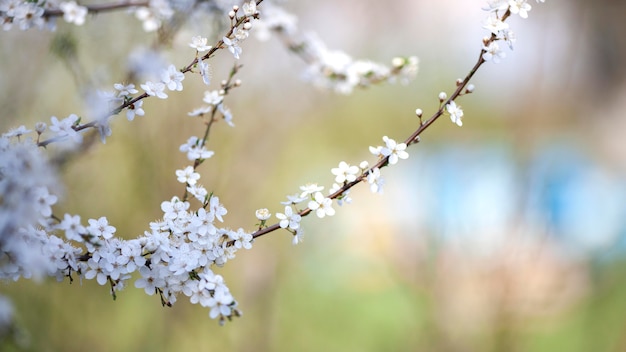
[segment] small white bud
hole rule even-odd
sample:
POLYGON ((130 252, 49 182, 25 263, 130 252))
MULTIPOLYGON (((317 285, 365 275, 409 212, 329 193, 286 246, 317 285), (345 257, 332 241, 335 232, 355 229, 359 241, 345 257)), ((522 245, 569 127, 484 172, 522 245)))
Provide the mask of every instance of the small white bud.
POLYGON ((37 122, 35 125, 35 131, 39 134, 41 134, 45 132, 47 128, 47 127, 46 123, 42 122, 37 122))
POLYGON ((263 208, 261 209, 256 210, 255 214, 258 220, 263 221, 268 220, 271 216, 272 215, 267 208, 263 208))
POLYGON ((228 15, 232 20, 236 15, 236 13, 234 11, 230 11, 228 14, 228 15))
POLYGON ((403 58, 399 57, 396 57, 392 59, 392 66, 397 67, 402 67, 404 65, 405 61, 403 58))
POLYGON ((422 117, 423 112, 421 108, 420 110, 419 108, 415 110, 415 112, 418 117, 422 117))
POLYGON ((438 97, 440 102, 442 102, 446 100, 447 98, 447 94, 444 92, 440 92, 438 97))
POLYGON ((474 84, 469 84, 466 89, 467 94, 468 93, 472 93, 473 92, 475 88, 474 84))

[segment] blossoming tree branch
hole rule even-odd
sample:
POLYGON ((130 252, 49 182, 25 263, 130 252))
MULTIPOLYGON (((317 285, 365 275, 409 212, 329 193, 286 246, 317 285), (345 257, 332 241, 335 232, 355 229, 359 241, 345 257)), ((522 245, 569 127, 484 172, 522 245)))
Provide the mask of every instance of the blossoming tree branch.
MULTIPOLYGON (((421 134, 444 114, 455 124, 462 127, 464 114, 457 100, 475 89, 470 80, 485 62, 499 62, 505 55, 501 48, 502 43, 512 48, 516 39, 506 20, 511 16, 527 17, 531 7, 527 0, 491 0, 483 8, 487 14, 483 27, 489 32, 477 48, 478 59, 467 75, 457 80, 452 94, 438 93, 439 108, 427 117, 421 109, 415 109, 418 120, 414 131, 400 142, 383 135, 383 145, 368 147, 373 159, 354 163, 340 161, 331 171, 336 181, 328 189, 316 183, 308 183, 287 197, 274 216, 267 208, 256 210, 256 225, 252 228, 233 229, 221 226, 228 211, 217 195, 199 183, 198 166, 210 159, 215 153, 207 148, 211 129, 218 120, 235 127, 232 112, 225 104, 228 95, 243 83, 236 76, 242 68, 237 61, 244 53, 244 42, 254 31, 262 41, 273 33, 307 64, 306 77, 317 86, 347 95, 357 88, 385 82, 406 81, 413 78, 417 71, 417 59, 413 57, 395 57, 389 66, 367 61, 355 60, 343 52, 330 50, 315 37, 302 35, 297 27, 296 17, 269 1, 258 0, 230 6, 215 2, 212 7, 203 10, 219 14, 228 27, 213 44, 200 34, 189 39, 189 59, 186 63, 169 64, 159 69, 143 73, 144 81, 114 83, 111 90, 98 92, 90 116, 70 115, 64 118, 50 117, 49 122, 38 122, 31 128, 19 126, 2 134, 0 141, 0 278, 7 280, 52 276, 60 280, 95 279, 98 284, 107 286, 113 298, 133 281, 132 286, 144 290, 147 295, 157 295, 163 305, 171 306, 182 296, 208 309, 210 317, 222 323, 240 315, 237 303, 221 275, 216 274, 212 269, 225 265, 241 249, 250 249, 257 238, 275 231, 289 231, 294 244, 300 243, 303 235, 301 218, 311 215, 321 218, 335 215, 334 206, 351 202, 349 191, 363 182, 375 193, 382 193, 385 182, 381 170, 409 157, 406 147, 418 143, 421 134), (203 104, 187 114, 203 121, 201 133, 189 137, 178 149, 188 157, 189 165, 175 171, 176 181, 181 184, 181 195, 161 202, 162 218, 149 224, 143 235, 129 240, 116 237, 116 229, 104 216, 84 222, 77 214, 57 214, 52 210, 59 198, 55 191, 60 187, 49 145, 58 145, 60 149, 80 152, 84 133, 95 129, 103 144, 112 133, 112 120, 123 113, 129 121, 144 114, 143 103, 155 99, 164 99, 183 90, 183 80, 196 76, 208 86, 213 84, 209 65, 218 50, 226 50, 232 54, 234 65, 217 89, 205 91, 203 104)), ((164 0, 129 1, 97 5, 81 6, 75 2, 0 0, 0 20, 4 30, 55 30, 58 19, 80 27, 93 14, 125 9, 141 21, 145 31, 154 31, 166 25, 175 13, 202 9, 202 2, 190 1, 186 9, 176 8, 177 3, 164 0)), ((3 309, 10 310, 10 305, 0 304, 3 309)))

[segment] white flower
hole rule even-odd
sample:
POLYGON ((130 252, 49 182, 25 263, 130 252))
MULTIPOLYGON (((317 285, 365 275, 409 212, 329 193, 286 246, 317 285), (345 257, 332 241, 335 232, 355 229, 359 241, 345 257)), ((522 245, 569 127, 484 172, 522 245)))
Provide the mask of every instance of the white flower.
POLYGON ((385 136, 384 135, 383 140, 386 144, 386 147, 381 148, 380 152, 384 157, 389 157, 388 162, 392 165, 397 163, 399 159, 408 159, 408 154, 405 150, 407 146, 405 143, 396 143, 396 141, 385 136))
POLYGON ((200 74, 202 77, 203 81, 206 85, 210 85, 211 80, 210 65, 207 63, 200 60, 199 59, 198 65, 200 70, 200 74))
POLYGON ((360 170, 357 166, 352 166, 341 160, 337 168, 331 169, 332 174, 336 175, 335 182, 340 183, 347 182, 351 182, 355 181, 358 174, 360 170))
POLYGON ((60 121, 54 116, 51 117, 51 122, 50 131, 56 133, 57 137, 62 138, 68 137, 74 142, 79 144, 82 140, 82 135, 71 127, 74 126, 79 119, 77 115, 71 114, 66 118, 60 121))
POLYGON ((287 195, 287 201, 280 202, 282 203, 280 204, 287 205, 297 204, 307 199, 306 197, 302 197, 298 194, 297 193, 293 195, 287 195))
POLYGON ((43 6, 38 6, 38 3, 22 1, 16 5, 13 15, 13 23, 17 23, 22 31, 30 28, 34 26, 42 28, 45 23, 44 18, 43 20, 44 10, 43 6))
POLYGON ((59 4, 59 7, 63 13, 63 17, 65 21, 69 23, 73 23, 80 26, 85 23, 85 17, 88 11, 87 7, 77 5, 76 1, 72 1, 68 2, 63 2, 59 4))
POLYGON ((231 111, 226 106, 225 108, 224 104, 220 104, 219 106, 218 104, 218 109, 222 115, 223 117, 223 119, 230 127, 234 127, 233 118, 231 111))
POLYGON ((45 217, 48 217, 52 215, 52 211, 51 206, 55 204, 58 200, 57 196, 50 194, 47 187, 43 186, 39 186, 34 191, 35 195, 36 203, 39 213, 45 217))
POLYGON ((215 288, 215 289, 212 297, 208 300, 207 306, 212 308, 211 309, 208 316, 212 319, 216 319, 218 317, 226 317, 231 315, 232 311, 230 305, 234 303, 234 299, 228 290, 225 286, 219 286, 215 288))
POLYGON ((375 168, 369 172, 367 176, 367 180, 370 185, 370 190, 374 193, 378 193, 382 194, 383 192, 383 187, 385 183, 383 178, 380 173, 380 169, 379 168, 375 168))
POLYGON ((126 113, 128 121, 132 121, 136 115, 139 116, 144 116, 146 112, 142 109, 143 101, 144 100, 139 100, 132 104, 127 107, 127 111, 126 113))
POLYGON ((519 16, 523 18, 527 18, 528 16, 528 11, 532 10, 531 9, 531 5, 527 3, 527 0, 509 0, 509 8, 512 14, 519 14, 519 16))
POLYGON ((296 230, 300 227, 301 216, 297 213, 294 212, 291 206, 286 206, 284 214, 282 213, 276 213, 276 218, 280 219, 279 226, 282 228, 288 228, 296 230))
POLYGON ((116 230, 115 227, 109 225, 106 217, 101 217, 97 220, 93 219, 88 220, 89 225, 86 230, 87 232, 96 237, 101 237, 105 239, 109 239, 112 238, 116 230))
POLYGON ((234 242, 234 247, 239 249, 242 248, 249 249, 252 247, 252 243, 253 239, 252 234, 246 232, 241 228, 239 228, 236 232, 234 231, 230 231, 228 235, 234 242))
POLYGON ((303 186, 299 186, 302 191, 301 195, 300 193, 300 198, 305 198, 309 195, 323 190, 325 188, 322 186, 318 186, 317 183, 307 183, 307 184, 303 186))
POLYGON ((223 95, 221 95, 219 91, 215 90, 211 91, 205 91, 203 101, 210 105, 216 106, 222 103, 223 99, 223 95))
POLYGON ((196 185, 190 186, 187 187, 187 191, 192 195, 199 201, 203 203, 206 201, 208 194, 208 190, 202 186, 201 186, 197 184, 196 185))
POLYGON ((210 106, 202 106, 204 107, 197 108, 192 111, 188 113, 188 116, 194 117, 197 116, 202 116, 212 111, 212 107, 210 106))
POLYGON ((200 146, 200 141, 199 137, 191 136, 185 144, 182 144, 179 148, 180 151, 186 153, 188 159, 192 161, 199 159, 207 159, 213 156, 215 152, 207 150, 204 146, 200 146))
MULTIPOLYGON (((337 202, 338 205, 342 207, 343 203, 349 204, 353 201, 349 195, 350 191, 349 189, 340 194, 341 195, 336 198, 337 202)), ((332 187, 329 190, 329 195, 333 194, 341 189, 340 185, 336 183, 334 183, 332 187)))
POLYGON ((369 152, 376 156, 382 156, 382 154, 381 152, 383 147, 382 146, 372 147, 374 146, 369 146, 369 152))
POLYGON ((131 273, 137 270, 137 268, 143 267, 147 261, 145 257, 140 254, 142 249, 138 241, 134 241, 125 241, 120 249, 120 254, 116 260, 117 263, 123 265, 123 269, 128 273, 131 273))
POLYGON ((167 70, 162 71, 161 76, 162 82, 167 86, 169 90, 174 91, 174 90, 179 91, 183 90, 182 82, 185 77, 183 73, 176 69, 175 65, 170 65, 167 70))
POLYGON ((47 125, 43 122, 37 122, 35 125, 35 131, 39 134, 41 134, 45 132, 47 128, 47 125))
POLYGON ((303 241, 302 240, 303 235, 303 231, 301 228, 297 229, 292 239, 292 244, 295 245, 296 245, 303 241))
POLYGON ((161 272, 163 271, 163 267, 158 265, 153 265, 152 269, 145 266, 140 267, 139 273, 143 276, 135 282, 135 288, 144 288, 145 293, 149 295, 155 294, 157 287, 165 287, 165 280, 161 276, 161 272))
POLYGON ((263 221, 268 220, 271 216, 272 215, 267 208, 264 208, 256 210, 255 214, 258 220, 263 221))
POLYGON ((195 49, 199 52, 202 52, 207 51, 211 49, 211 45, 207 45, 207 38, 206 38, 199 36, 193 36, 192 39, 191 43, 189 43, 189 46, 195 49))
POLYGON ((165 221, 169 221, 177 219, 183 219, 189 216, 187 211, 190 205, 186 200, 185 202, 181 201, 178 197, 174 197, 169 201, 163 201, 161 204, 161 209, 164 213, 163 218, 165 221))
POLYGON ((332 217, 335 213, 335 211, 332 207, 332 199, 324 197, 324 195, 320 192, 316 192, 313 199, 308 204, 309 209, 316 212, 316 214, 319 218, 323 218, 327 215, 332 217))
POLYGON ((213 223, 215 219, 213 213, 207 212, 204 208, 200 208, 191 218, 190 226, 193 230, 188 233, 188 237, 190 241, 196 242, 203 245, 212 245, 211 240, 206 236, 210 235, 214 235, 217 233, 217 229, 213 223))
POLYGON ((504 58, 506 55, 500 48, 498 44, 494 41, 493 41, 487 46, 483 46, 483 50, 485 51, 483 54, 482 58, 486 61, 493 61, 494 63, 498 63, 500 62, 500 58, 504 58))
POLYGON ((214 214, 215 218, 216 218, 220 221, 223 222, 223 220, 222 215, 226 215, 227 214, 227 210, 223 205, 219 203, 219 198, 216 196, 211 196, 209 204, 209 208, 210 212, 214 214))
POLYGON ((239 59, 242 51, 242 48, 238 46, 237 40, 236 39, 232 39, 232 40, 226 37, 223 37, 223 42, 227 47, 230 52, 231 52, 236 59, 239 59))
POLYGON ((506 30, 501 31, 500 36, 507 44, 512 51, 513 49, 513 45, 516 41, 516 37, 513 31, 509 29, 504 29, 506 30))
POLYGON ((457 106, 455 102, 451 101, 450 103, 446 105, 446 109, 450 116, 452 122, 457 124, 458 126, 462 126, 462 118, 464 114, 463 111, 460 106, 457 106))
POLYGON ((151 96, 155 96, 161 99, 165 99, 169 96, 164 92, 165 86, 165 84, 161 82, 156 82, 148 81, 144 84, 141 84, 141 88, 149 95, 151 96))
POLYGON ((107 259, 101 258, 98 262, 94 258, 90 258, 87 263, 89 269, 85 273, 85 279, 92 279, 95 277, 98 284, 102 285, 106 284, 108 275, 104 271, 104 265, 107 259), (101 266, 100 261, 103 262, 101 266))
POLYGON ((195 185, 200 177, 200 174, 195 172, 194 168, 191 166, 187 166, 185 169, 181 170, 176 170, 176 174, 178 182, 183 183, 185 183, 189 185, 195 185))
POLYGON ((2 137, 8 138, 15 137, 19 137, 25 134, 32 132, 32 130, 28 130, 24 125, 18 126, 20 127, 10 129, 9 131, 3 134, 2 133, 2 137))
POLYGON ((242 41, 249 37, 249 31, 241 28, 237 28, 233 33, 234 36, 236 41, 242 41))
POLYGON ((135 85, 133 84, 124 85, 120 83, 114 83, 114 88, 119 91, 118 92, 117 96, 119 97, 123 97, 138 93, 138 89, 135 89, 135 85))
POLYGON ((86 230, 81 224, 79 215, 72 216, 72 215, 65 213, 64 218, 58 226, 59 229, 65 231, 65 235, 68 240, 73 240, 79 242, 83 242, 82 234, 85 234, 86 230))
POLYGON ((494 14, 490 14, 485 20, 483 25, 483 29, 484 28, 488 30, 495 35, 499 35, 500 32, 504 30, 509 28, 509 24, 505 22, 502 21, 499 17, 494 14))
MULTIPOLYGON (((157 30, 161 25, 161 20, 158 15, 153 9, 146 7, 140 7, 136 9, 135 14, 136 18, 143 22, 143 27, 144 31, 148 32, 152 32, 157 30)), ((151 1, 151 4, 155 1, 151 1)))
POLYGON ((253 16, 258 12, 256 8, 256 2, 253 0, 251 1, 243 4, 242 7, 244 14, 247 17, 249 17, 253 16))
POLYGON ((482 8, 483 10, 491 12, 500 11, 506 10, 508 7, 508 0, 487 0, 487 5, 482 8))

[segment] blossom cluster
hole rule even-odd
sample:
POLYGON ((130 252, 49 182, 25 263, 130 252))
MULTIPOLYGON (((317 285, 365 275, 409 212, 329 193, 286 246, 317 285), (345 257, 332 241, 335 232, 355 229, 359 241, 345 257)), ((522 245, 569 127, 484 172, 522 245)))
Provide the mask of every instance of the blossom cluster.
MULTIPOLYGON (((94 279, 101 285, 109 285, 112 296, 127 287, 133 275, 140 277, 133 284, 150 295, 158 294, 163 304, 172 305, 182 293, 192 302, 208 308, 210 317, 222 322, 240 314, 235 300, 221 276, 212 271, 234 257, 239 249, 250 249, 256 236, 267 229, 271 214, 267 208, 257 210, 258 232, 221 227, 227 211, 216 196, 201 184, 197 166, 215 154, 207 148, 207 137, 216 113, 220 113, 227 124, 234 127, 231 111, 224 105, 224 98, 232 88, 241 85, 233 77, 240 66, 236 65, 227 80, 221 82, 220 89, 205 91, 203 102, 207 104, 191 112, 190 116, 210 116, 203 137, 191 136, 178 148, 193 163, 175 171, 176 180, 184 185, 184 196, 171 198, 161 203, 162 219, 152 222, 142 236, 127 241, 116 236, 116 228, 104 217, 82 221, 79 215, 65 214, 61 217, 53 215, 53 208, 59 199, 60 189, 53 166, 42 148, 52 143, 75 146, 83 142, 82 130, 96 127, 103 142, 111 135, 110 118, 125 110, 128 121, 144 114, 143 99, 154 97, 166 100, 169 92, 182 91, 186 72, 199 73, 206 86, 211 85, 211 75, 207 61, 215 50, 227 49, 237 62, 243 53, 241 43, 248 38, 253 26, 262 39, 270 30, 279 33, 288 46, 308 63, 307 78, 317 85, 342 93, 350 93, 353 89, 384 81, 405 80, 416 75, 418 60, 414 57, 394 58, 390 67, 367 61, 354 60, 344 52, 328 50, 314 35, 301 36, 297 30, 295 17, 278 7, 269 4, 260 12, 254 0, 233 7, 226 13, 230 21, 230 29, 213 45, 208 45, 208 38, 194 35, 189 44, 196 56, 186 68, 178 69, 173 64, 162 67, 140 86, 142 94, 133 83, 115 83, 113 91, 99 93, 92 122, 83 123, 80 115, 72 114, 64 118, 51 117, 49 126, 41 121, 32 131, 22 125, 0 136, 0 279, 36 278, 54 276, 61 280, 68 278, 94 279)), ((295 245, 303 239, 302 218, 311 213, 320 218, 335 215, 334 201, 340 206, 351 202, 350 189, 360 182, 366 183, 373 193, 382 193, 385 182, 380 170, 408 158, 407 147, 415 138, 401 144, 384 135, 384 145, 368 148, 378 159, 373 165, 364 160, 356 166, 343 161, 330 171, 335 180, 325 195, 324 187, 314 183, 301 186, 298 193, 288 196, 273 228, 288 230, 293 236, 292 241, 295 245)), ((88 13, 97 10, 71 2, 0 0, 0 19, 4 29, 54 28, 55 10, 69 23, 82 26, 88 13)), ((489 1, 486 9, 490 13, 484 26, 492 35, 483 41, 482 59, 496 62, 503 56, 494 44, 502 39, 512 48, 515 37, 504 21, 511 13, 526 18, 531 6, 525 0, 489 1)), ((174 14, 173 3, 166 0, 150 0, 147 6, 133 7, 132 12, 141 20, 146 31, 156 30, 174 14)), ((463 110, 453 100, 460 95, 456 93, 449 98, 442 92, 440 103, 455 124, 462 125, 463 110)))
MULTIPOLYGON (((169 305, 175 303, 179 294, 184 294, 192 302, 210 309, 210 317, 224 321, 240 314, 237 305, 222 277, 214 273, 210 267, 224 265, 241 248, 250 249, 253 241, 252 234, 241 229, 233 230, 218 226, 228 212, 216 195, 208 194, 201 198, 201 205, 195 210, 190 210, 191 204, 176 197, 161 204, 163 219, 153 222, 143 236, 129 241, 114 237, 116 230, 105 217, 90 219, 84 225, 79 215, 66 214, 57 222, 50 216, 58 198, 44 185, 52 179, 48 175, 51 171, 36 144, 29 140, 15 140, 28 130, 19 128, 0 137, 0 149, 4 155, 0 160, 0 169, 5 170, 0 181, 0 189, 3 193, 1 230, 0 279, 16 280, 20 278, 55 276, 60 280, 68 276, 71 281, 76 274, 85 279, 94 279, 101 285, 109 284, 112 295, 125 288, 133 273, 138 272, 140 277, 133 284, 150 295, 159 294, 163 303, 169 305)), ((195 186, 200 176, 186 169, 177 171, 179 181, 191 186, 195 186)), ((196 196, 202 187, 196 186, 196 196)))
POLYGON ((2 23, 2 27, 5 31, 10 30, 15 26, 21 30, 27 30, 31 28, 46 29, 55 29, 55 23, 44 16, 45 10, 55 6, 55 1, 32 1, 6 0, 0 0, 0 23, 2 23))
MULTIPOLYGON (((489 31, 491 36, 483 39, 483 53, 482 58, 486 61, 492 61, 498 64, 502 58, 506 57, 506 53, 501 50, 498 41, 504 41, 512 51, 516 38, 514 32, 510 29, 509 24, 505 22, 506 18, 512 14, 517 15, 524 19, 528 17, 528 13, 532 7, 527 0, 488 0, 483 9, 489 13, 483 22, 483 28, 489 31)), ((545 2, 545 0, 535 0, 538 2, 545 2)))
MULTIPOLYGON (((527 0, 488 0, 486 5, 482 9, 488 12, 488 16, 484 19, 482 27, 490 32, 490 35, 484 38, 481 51, 481 60, 499 63, 501 59, 505 58, 506 54, 500 47, 497 41, 504 41, 511 51, 516 40, 516 36, 510 28, 509 24, 505 21, 511 14, 518 15, 522 18, 528 18, 528 13, 532 7, 527 0)), ((463 125, 462 119, 464 115, 462 108, 452 99, 446 102, 444 107, 452 122, 459 126, 463 125)), ((473 85, 468 85, 466 90, 458 95, 470 93, 474 90, 473 85)), ((447 98, 446 94, 442 92, 439 96, 440 102, 444 102, 447 98)), ((536 0, 537 3, 542 3, 546 0, 536 0)), ((457 86, 461 85, 462 81, 457 81, 457 86)), ((421 113, 416 114, 422 119, 421 118, 421 113)))
MULTIPOLYGON (((107 5, 93 6, 80 6, 76 1, 40 0, 29 1, 19 0, 0 0, 0 20, 3 30, 10 30, 16 27, 23 31, 33 28, 39 29, 56 30, 56 17, 61 15, 65 22, 79 26, 83 25, 89 12, 97 12, 107 9, 107 5)), ((134 2, 130 1, 125 4, 142 24, 144 31, 149 32, 155 31, 162 26, 163 21, 169 20, 175 13, 168 0, 150 0, 146 2, 134 2)), ((111 4, 111 6, 119 6, 119 4, 111 4)))
MULTIPOLYGON (((303 231, 300 224, 302 217, 312 212, 319 218, 335 215, 336 211, 333 207, 333 199, 340 206, 351 203, 353 199, 349 196, 350 188, 360 182, 367 182, 370 186, 370 190, 374 193, 383 193, 384 178, 380 175, 380 167, 396 164, 399 159, 407 159, 409 154, 405 151, 407 144, 398 142, 384 135, 385 146, 369 147, 371 153, 379 158, 377 163, 370 167, 369 161, 363 161, 357 166, 341 161, 336 168, 332 168, 331 173, 336 177, 326 196, 321 192, 325 189, 316 183, 308 183, 300 187, 300 193, 287 196, 287 201, 281 202, 284 206, 284 212, 275 215, 279 221, 278 226, 292 233, 293 237, 292 243, 297 244, 302 241, 303 231), (298 205, 308 200, 306 209, 302 210, 298 209, 298 205)), ((271 215, 267 209, 258 209, 256 214, 261 223, 260 230, 271 215)))
POLYGON ((263 16, 259 23, 258 37, 262 40, 269 37, 268 33, 270 30, 278 33, 289 48, 303 59, 308 65, 304 73, 304 78, 320 88, 329 89, 342 94, 348 94, 358 87, 367 87, 380 82, 390 82, 399 81, 405 83, 414 78, 418 70, 418 59, 414 56, 394 58, 389 66, 367 60, 356 60, 346 53, 340 50, 331 50, 316 36, 310 33, 302 35, 298 30, 296 17, 279 7, 267 3, 264 8, 263 16))
MULTIPOLYGON (((113 92, 98 92, 94 120, 81 125, 81 118, 74 113, 64 118, 51 117, 49 125, 40 121, 35 127, 36 139, 32 137, 33 131, 21 126, 6 133, 0 138, 0 170, 10 170, 0 176, 0 189, 3 195, 0 224, 0 279, 39 278, 45 276, 55 276, 60 280, 67 278, 95 279, 100 285, 109 284, 112 296, 125 288, 134 272, 141 277, 133 284, 150 295, 159 294, 162 304, 172 305, 181 293, 189 297, 189 301, 210 308, 209 316, 222 322, 240 314, 237 304, 221 276, 213 273, 211 266, 221 266, 234 257, 237 250, 252 248, 252 234, 242 229, 233 230, 217 226, 227 212, 217 197, 198 183, 200 176, 195 170, 195 166, 212 156, 213 152, 206 149, 204 139, 193 136, 179 148, 194 164, 176 172, 177 180, 187 186, 184 200, 176 197, 162 203, 163 219, 150 224, 150 229, 137 239, 125 240, 115 237, 116 229, 108 223, 107 218, 89 219, 85 225, 79 215, 66 214, 58 219, 51 211, 59 198, 51 192, 57 184, 54 170, 40 146, 55 144, 78 146, 83 141, 82 130, 90 127, 97 128, 103 141, 111 134, 110 118, 125 109, 128 121, 145 114, 142 99, 147 97, 168 98, 166 91, 183 91, 184 72, 171 65, 159 72, 154 79, 141 84, 144 94, 140 94, 134 84, 115 83, 113 92), (194 211, 190 210, 187 193, 197 199, 202 205, 194 211)), ((240 84, 238 80, 231 84, 223 82, 222 89, 205 93, 205 100, 210 109, 221 112, 226 122, 232 126, 232 116, 223 103, 224 97, 229 89, 240 84)), ((193 37, 190 44, 197 54, 210 49, 204 37, 193 37)), ((245 18, 257 16, 256 5, 253 1, 241 7, 245 18)), ((208 65, 199 59, 200 73, 207 84, 208 65)), ((234 24, 230 31, 236 41, 241 33, 234 24)), ((242 21, 244 30, 250 29, 249 21, 242 21)))

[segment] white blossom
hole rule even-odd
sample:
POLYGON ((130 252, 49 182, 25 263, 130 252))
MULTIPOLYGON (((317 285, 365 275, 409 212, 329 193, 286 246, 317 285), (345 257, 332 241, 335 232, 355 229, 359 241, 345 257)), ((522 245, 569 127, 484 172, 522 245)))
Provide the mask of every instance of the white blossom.
POLYGON ((203 52, 207 51, 211 49, 211 45, 207 45, 207 38, 199 36, 194 36, 189 44, 189 46, 195 49, 199 52, 203 52))
POLYGON ((335 214, 335 210, 332 207, 332 199, 326 197, 320 192, 316 192, 313 198, 308 205, 309 209, 315 212, 318 217, 321 218, 325 217, 326 215, 331 216, 335 214))
POLYGON ((222 42, 227 46, 228 50, 232 53, 235 58, 235 59, 239 59, 242 51, 242 49, 238 44, 238 40, 236 39, 231 39, 227 37, 223 37, 222 42))
POLYGON ((88 10, 85 6, 80 6, 74 1, 70 1, 68 2, 63 2, 59 4, 59 8, 63 11, 63 17, 66 22, 75 24, 79 26, 84 24, 86 15, 88 10))
POLYGON ((446 110, 450 116, 452 122, 458 125, 458 126, 462 126, 462 118, 464 114, 463 111, 460 106, 457 106, 455 102, 451 101, 450 103, 446 105, 446 110))

